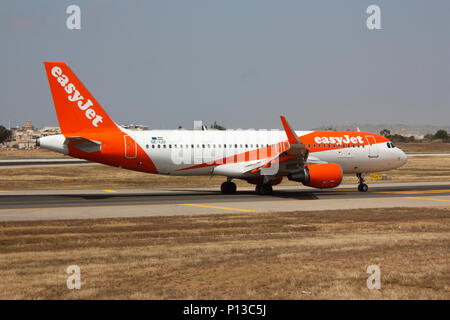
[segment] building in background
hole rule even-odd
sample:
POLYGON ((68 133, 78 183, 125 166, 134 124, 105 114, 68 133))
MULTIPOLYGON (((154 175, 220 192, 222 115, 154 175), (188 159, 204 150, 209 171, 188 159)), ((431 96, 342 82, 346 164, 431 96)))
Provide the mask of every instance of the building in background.
POLYGON ((21 127, 17 126, 10 129, 11 133, 11 137, 8 141, 4 143, 5 147, 9 148, 28 149, 32 149, 36 148, 36 139, 40 138, 40 137, 49 135, 60 134, 60 127, 45 127, 41 129, 35 128, 29 119, 26 124, 21 127))
POLYGON ((144 125, 128 124, 124 125, 122 125, 122 127, 130 130, 139 130, 137 131, 149 130, 149 127, 144 125))

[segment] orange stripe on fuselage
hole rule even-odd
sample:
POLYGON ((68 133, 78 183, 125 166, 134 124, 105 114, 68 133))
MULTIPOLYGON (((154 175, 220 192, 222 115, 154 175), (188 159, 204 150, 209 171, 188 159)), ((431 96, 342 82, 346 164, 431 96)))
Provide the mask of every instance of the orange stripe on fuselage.
MULTIPOLYGON (((348 144, 352 145, 367 145, 369 144, 365 136, 373 136, 377 144, 390 141, 387 138, 373 133, 346 131, 315 131, 313 132, 299 137, 300 141, 305 144, 310 153, 334 150, 343 149, 342 145, 345 141, 346 149, 348 144), (319 143, 316 142, 316 138, 320 138, 320 148, 318 147, 319 143), (322 140, 330 142, 334 140, 334 143, 323 143, 322 140), (352 142, 356 140, 356 144, 352 142)), ((216 166, 224 164, 232 164, 250 161, 261 160, 270 158, 278 154, 277 149, 283 152, 289 149, 289 142, 287 140, 277 143, 272 146, 255 149, 241 153, 189 167, 178 169, 177 171, 196 169, 216 166)), ((293 159, 291 157, 285 156, 280 158, 280 163, 293 159)))

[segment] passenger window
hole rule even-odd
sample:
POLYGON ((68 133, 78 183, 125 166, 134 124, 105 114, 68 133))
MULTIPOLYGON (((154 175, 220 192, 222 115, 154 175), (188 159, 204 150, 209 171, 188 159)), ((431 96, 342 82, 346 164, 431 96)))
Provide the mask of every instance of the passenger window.
POLYGON ((158 148, 161 148, 161 145, 158 144, 158 148))
POLYGON ((333 148, 336 148, 336 146, 337 145, 333 144, 333 148))
POLYGON ((163 148, 166 148, 166 145, 164 143, 163 148))
POLYGON ((316 148, 316 146, 317 145, 313 144, 313 148, 316 148))
POLYGON ((311 148, 311 146, 312 145, 308 144, 308 148, 311 148))
POLYGON ((148 143, 146 146, 147 150, 149 147, 148 143))
POLYGON ((172 146, 173 145, 169 144, 169 148, 172 148, 172 146))
POLYGON ((155 145, 152 145, 152 148, 155 148, 155 145))

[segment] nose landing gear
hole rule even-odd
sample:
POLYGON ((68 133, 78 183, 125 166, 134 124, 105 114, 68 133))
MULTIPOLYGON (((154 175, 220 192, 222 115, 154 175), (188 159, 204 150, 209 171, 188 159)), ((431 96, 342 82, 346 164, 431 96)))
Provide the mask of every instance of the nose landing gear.
POLYGON ((356 175, 359 180, 358 191, 362 192, 366 192, 368 191, 368 187, 367 184, 364 183, 365 174, 363 173, 357 173, 357 175, 356 175))

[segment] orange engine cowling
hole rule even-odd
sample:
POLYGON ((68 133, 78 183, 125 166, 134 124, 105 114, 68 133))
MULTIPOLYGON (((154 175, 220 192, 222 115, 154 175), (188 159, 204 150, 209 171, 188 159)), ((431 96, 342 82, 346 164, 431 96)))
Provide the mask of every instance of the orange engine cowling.
POLYGON ((303 170, 297 173, 288 175, 288 179, 290 180, 302 182, 306 186, 317 188, 333 188, 338 186, 341 182, 343 177, 343 173, 342 168, 337 164, 332 163, 328 164, 314 164, 306 166, 303 170))

